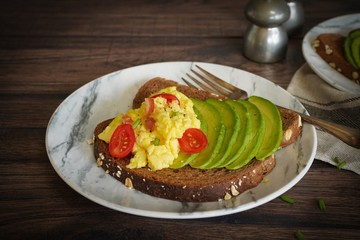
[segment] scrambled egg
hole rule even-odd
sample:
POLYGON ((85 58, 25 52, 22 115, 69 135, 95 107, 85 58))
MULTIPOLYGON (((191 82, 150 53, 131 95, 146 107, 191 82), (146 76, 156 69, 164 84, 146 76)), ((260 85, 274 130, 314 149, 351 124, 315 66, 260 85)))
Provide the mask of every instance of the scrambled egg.
MULTIPOLYGON (((191 100, 183 94, 177 91, 175 87, 167 87, 152 95, 155 95, 161 93, 168 93, 176 96, 180 100, 180 105, 176 100, 168 103, 166 99, 161 97, 154 98, 154 110, 149 117, 147 115, 146 102, 143 102, 140 108, 136 109, 130 109, 124 116, 130 117, 134 122, 141 118, 141 123, 134 128, 136 138, 136 142, 132 150, 133 155, 134 155, 127 167, 132 168, 139 168, 148 166, 152 170, 158 170, 169 167, 178 156, 180 149, 178 138, 181 138, 185 130, 189 128, 200 128, 200 123, 193 109, 193 104, 191 100), (155 122, 153 131, 149 131, 146 126, 145 122, 148 117, 154 118, 155 122)), ((112 124, 117 126, 122 123, 118 120, 122 118, 121 114, 115 118, 116 123, 112 124)), ((115 131, 114 126, 106 131, 115 131)))

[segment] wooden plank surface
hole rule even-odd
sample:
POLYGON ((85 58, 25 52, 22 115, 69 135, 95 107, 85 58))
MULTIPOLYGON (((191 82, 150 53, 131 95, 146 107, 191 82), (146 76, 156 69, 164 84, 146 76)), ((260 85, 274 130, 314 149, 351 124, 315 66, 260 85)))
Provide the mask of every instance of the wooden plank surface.
POLYGON ((221 217, 191 220, 171 220, 140 217, 115 211, 94 203, 74 191, 56 174, 49 161, 45 147, 45 134, 48 121, 59 104, 77 88, 105 74, 122 69, 147 63, 171 61, 199 61, 223 64, 255 73, 286 88, 296 70, 305 63, 301 50, 302 38, 309 29, 323 21, 336 16, 360 12, 358 1, 302 1, 305 11, 305 25, 302 33, 290 39, 286 58, 278 63, 270 64, 260 64, 249 61, 242 55, 243 35, 248 23, 243 14, 246 1, 147 1, 143 0, 129 1, 106 0, 102 1, 48 1, 42 0, 20 1, 15 0, 0 2, 0 152, 0 231, 3 239, 207 239, 295 239, 294 231, 299 230, 305 235, 305 239, 356 239, 360 237, 360 177, 352 172, 341 170, 316 160, 306 176, 286 194, 296 200, 296 204, 290 205, 278 199, 251 210, 221 217), (328 210, 321 212, 317 205, 317 198, 324 198, 328 210))

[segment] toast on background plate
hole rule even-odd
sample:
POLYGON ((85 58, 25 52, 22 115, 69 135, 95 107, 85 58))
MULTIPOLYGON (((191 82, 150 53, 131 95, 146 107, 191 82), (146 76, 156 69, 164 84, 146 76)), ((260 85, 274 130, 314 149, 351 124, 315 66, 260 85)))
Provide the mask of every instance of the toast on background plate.
POLYGON ((334 33, 325 33, 321 34, 312 42, 312 46, 315 52, 328 64, 337 71, 349 79, 357 84, 360 84, 360 68, 353 59, 355 56, 356 61, 359 58, 360 34, 360 30, 356 30, 349 33, 347 37, 340 34, 334 33), (351 34, 357 32, 355 31, 359 31, 357 50, 355 49, 351 50, 351 45, 354 45, 354 49, 357 42, 354 42, 355 38, 351 40, 351 34), (354 44, 348 42, 352 41, 354 44))

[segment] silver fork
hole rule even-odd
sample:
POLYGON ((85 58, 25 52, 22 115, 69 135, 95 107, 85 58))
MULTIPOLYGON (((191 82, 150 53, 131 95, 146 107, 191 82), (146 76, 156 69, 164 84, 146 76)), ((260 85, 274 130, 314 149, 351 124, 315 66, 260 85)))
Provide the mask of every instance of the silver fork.
MULTIPOLYGON (((196 66, 203 74, 203 75, 196 71, 191 68, 191 72, 197 76, 195 77, 187 73, 186 75, 201 88, 204 90, 217 95, 221 95, 227 98, 232 99, 247 99, 248 97, 247 92, 234 86, 210 73, 197 65, 196 66), (201 81, 197 79, 198 77, 201 81)), ((353 147, 360 149, 360 129, 352 128, 338 124, 327 121, 314 117, 307 115, 288 109, 289 110, 295 112, 300 115, 303 120, 319 128, 320 128, 338 138, 347 144, 353 147)), ((192 84, 188 81, 182 77, 182 79, 189 87, 198 88, 192 84)))

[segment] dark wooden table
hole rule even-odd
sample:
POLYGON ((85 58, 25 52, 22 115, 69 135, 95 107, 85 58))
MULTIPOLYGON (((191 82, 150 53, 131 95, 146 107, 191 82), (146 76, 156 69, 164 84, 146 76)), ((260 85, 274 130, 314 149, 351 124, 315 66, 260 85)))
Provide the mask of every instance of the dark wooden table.
POLYGON ((242 54, 243 36, 247 23, 244 14, 245 1, 125 1, 105 0, 69 1, 13 0, 0 2, 0 230, 0 238, 5 239, 209 239, 294 239, 294 232, 299 229, 307 239, 360 239, 360 177, 352 172, 341 170, 316 160, 307 175, 294 187, 286 193, 297 201, 293 206, 277 199, 254 209, 231 215, 213 218, 190 220, 175 220, 148 218, 131 215, 109 209, 90 201, 73 190, 56 174, 49 161, 45 147, 45 134, 48 121, 56 108, 68 95, 81 86, 100 76, 124 68, 148 63, 170 61, 199 61, 223 64, 249 71, 264 77, 286 88, 296 70, 305 63, 301 49, 302 38, 309 29, 323 21, 336 16, 360 12, 359 2, 355 0, 329 1, 302 1, 305 11, 305 23, 302 33, 290 38, 286 60, 272 64, 260 64, 249 61, 242 54), (320 211, 317 204, 318 197, 325 200, 327 208, 325 212, 320 211))

